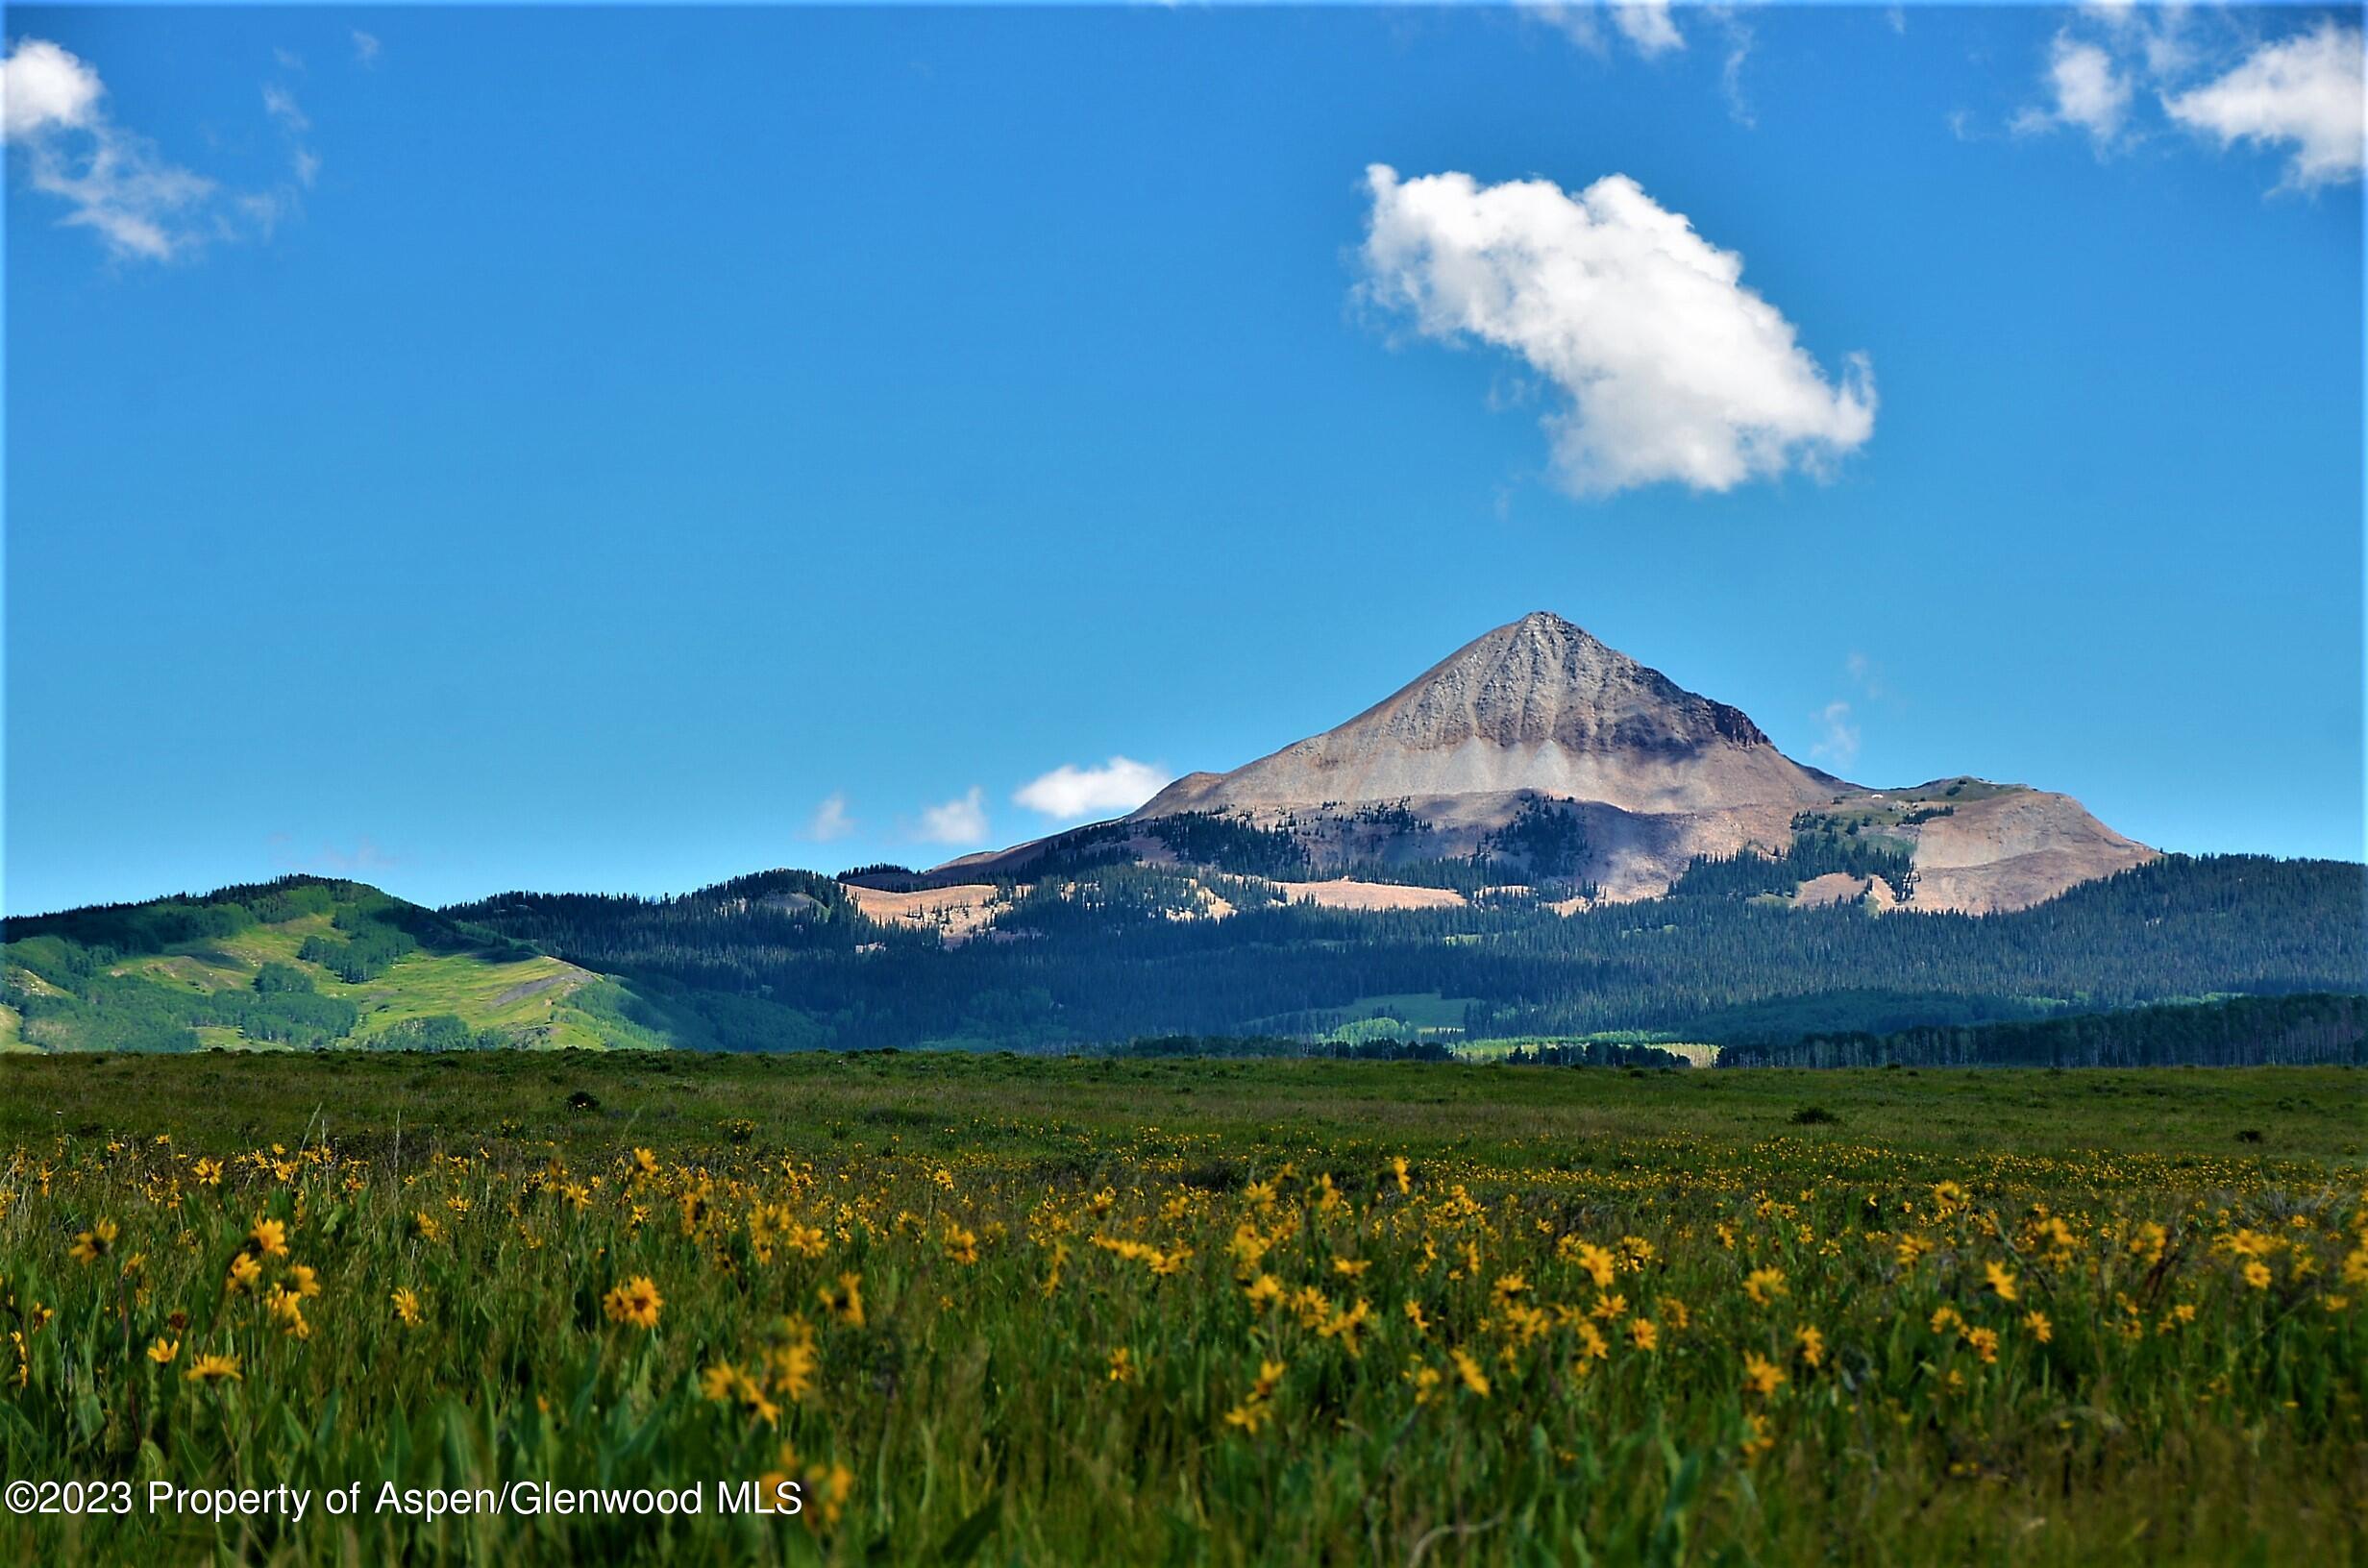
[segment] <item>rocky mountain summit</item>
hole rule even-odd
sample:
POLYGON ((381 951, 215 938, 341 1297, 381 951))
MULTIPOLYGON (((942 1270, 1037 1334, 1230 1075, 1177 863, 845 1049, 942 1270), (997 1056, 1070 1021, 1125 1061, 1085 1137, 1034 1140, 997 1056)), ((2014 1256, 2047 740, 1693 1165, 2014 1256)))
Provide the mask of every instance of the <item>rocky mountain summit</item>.
POLYGON ((1747 804, 1817 805, 1847 785, 1785 758, 1746 714, 1690 692, 1558 616, 1538 611, 1469 643, 1377 705, 1335 728, 1223 774, 1196 773, 1177 781, 1134 815, 1142 819, 1187 811, 1225 811, 1527 791, 1642 813, 1708 811, 1747 804))
POLYGON ((1983 912, 2021 908, 2153 858, 2155 851, 2109 829, 2068 796, 1965 776, 1884 791, 1850 782, 1788 758, 1742 711, 1688 690, 1559 616, 1542 610, 1483 635, 1347 723, 1230 771, 1183 776, 1130 816, 938 868, 949 881, 1037 876, 1081 855, 1246 871, 1226 859, 1250 845, 1269 868, 1280 851, 1302 878, 1438 883, 1459 866, 1575 906, 1661 895, 1692 876, 1802 905, 1857 900, 1870 907, 1983 912))

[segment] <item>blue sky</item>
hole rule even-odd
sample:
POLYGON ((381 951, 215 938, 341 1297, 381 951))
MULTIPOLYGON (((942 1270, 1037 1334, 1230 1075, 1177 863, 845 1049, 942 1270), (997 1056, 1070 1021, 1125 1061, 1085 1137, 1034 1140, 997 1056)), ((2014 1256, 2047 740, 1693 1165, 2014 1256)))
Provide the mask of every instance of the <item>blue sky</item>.
MULTIPOLYGON (((2122 831, 2169 848, 2358 856, 2361 849, 2361 229, 2356 84, 2329 97, 2305 52, 2357 50, 2356 12, 2043 11, 438 10, 12 10, 8 12, 6 908, 15 913, 308 870, 351 872, 428 902, 514 888, 672 891, 769 865, 925 864, 1058 825, 1014 797, 1056 768, 1225 769, 1347 717, 1489 626, 1544 607, 1753 716, 1792 754, 1877 785, 1966 772, 2072 792, 2122 831)), ((1087 778, 1029 796, 1073 810, 1126 792, 1087 778)))

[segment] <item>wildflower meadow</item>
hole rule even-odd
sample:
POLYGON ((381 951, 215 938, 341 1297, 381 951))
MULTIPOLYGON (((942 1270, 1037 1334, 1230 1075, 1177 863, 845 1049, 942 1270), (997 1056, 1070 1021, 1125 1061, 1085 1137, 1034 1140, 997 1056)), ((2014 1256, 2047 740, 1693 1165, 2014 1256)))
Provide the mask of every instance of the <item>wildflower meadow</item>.
POLYGON ((1052 1064, 876 1057, 710 1064, 541 1059, 19 1061, 0 1066, 0 1469, 52 1502, 0 1520, 0 1548, 18 1560, 1210 1563, 2346 1560, 2365 1539, 2368 1237, 2354 1074, 2330 1069, 2212 1074, 1629 1073, 1409 1064, 1052 1064), (208 1074, 264 1073, 272 1090, 233 1111, 208 1074), (188 1498, 276 1489, 313 1501, 210 1509, 188 1498))

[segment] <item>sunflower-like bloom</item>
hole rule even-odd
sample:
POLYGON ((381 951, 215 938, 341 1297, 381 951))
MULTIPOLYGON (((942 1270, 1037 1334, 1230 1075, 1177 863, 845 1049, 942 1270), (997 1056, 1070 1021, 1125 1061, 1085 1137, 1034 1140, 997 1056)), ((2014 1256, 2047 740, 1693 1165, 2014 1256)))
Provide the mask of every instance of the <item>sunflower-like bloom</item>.
POLYGON ((655 1329, 664 1301, 649 1276, 634 1276, 614 1287, 604 1297, 604 1310, 610 1320, 622 1324, 649 1329, 655 1329))
POLYGON ((185 1380, 193 1383, 242 1382, 239 1360, 234 1357, 215 1355, 203 1355, 193 1359, 185 1375, 185 1380))

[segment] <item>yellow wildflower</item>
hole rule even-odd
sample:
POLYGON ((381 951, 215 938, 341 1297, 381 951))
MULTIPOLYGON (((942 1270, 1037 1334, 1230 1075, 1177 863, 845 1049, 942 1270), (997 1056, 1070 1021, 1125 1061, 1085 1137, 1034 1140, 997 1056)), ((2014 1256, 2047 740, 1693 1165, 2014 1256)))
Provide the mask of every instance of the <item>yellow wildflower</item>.
POLYGON ((118 1234, 117 1226, 112 1220, 102 1218, 95 1222, 89 1230, 80 1233, 69 1250, 69 1256, 79 1262, 88 1264, 110 1251, 118 1234))
POLYGON ((239 1360, 234 1357, 215 1355, 204 1355, 194 1358, 185 1375, 185 1380, 193 1383, 233 1382, 242 1381, 239 1360))
POLYGON ((851 1328, 863 1329, 866 1321, 861 1289, 861 1275, 850 1272, 840 1274, 836 1287, 826 1286, 819 1287, 817 1292, 821 1305, 837 1320, 851 1328))
POLYGON ((633 1276, 608 1291, 604 1298, 604 1309, 610 1321, 651 1330, 656 1326, 664 1301, 652 1279, 647 1276, 633 1276))

